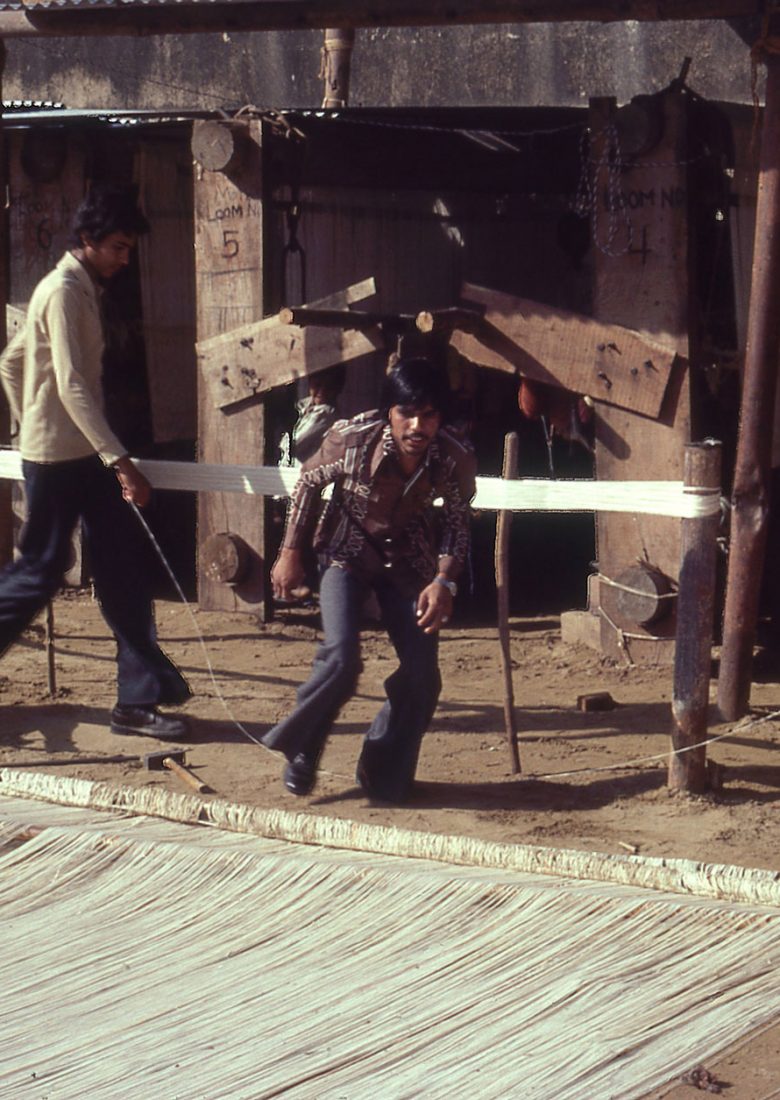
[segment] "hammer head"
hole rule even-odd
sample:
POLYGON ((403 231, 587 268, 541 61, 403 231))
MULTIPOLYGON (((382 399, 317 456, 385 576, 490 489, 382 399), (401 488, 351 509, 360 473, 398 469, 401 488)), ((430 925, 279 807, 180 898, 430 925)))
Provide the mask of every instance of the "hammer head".
POLYGON ((185 764, 185 754, 184 750, 167 749, 146 754, 144 755, 144 764, 147 770, 153 771, 164 770, 166 760, 170 760, 181 765, 185 764))

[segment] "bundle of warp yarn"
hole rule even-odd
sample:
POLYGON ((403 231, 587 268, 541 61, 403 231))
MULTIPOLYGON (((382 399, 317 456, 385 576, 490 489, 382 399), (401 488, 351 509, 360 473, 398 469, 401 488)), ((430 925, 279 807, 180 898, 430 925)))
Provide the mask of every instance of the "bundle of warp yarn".
POLYGON ((249 1100, 282 1096, 300 1100, 427 1097, 546 1098, 640 1097, 778 1014, 779 1008, 780 910, 608 884, 304 845, 171 823, 37 803, 4 795, 0 800, 0 897, 4 918, 0 949, 3 995, 0 1011, 0 1097, 59 1100, 138 1097, 249 1100))

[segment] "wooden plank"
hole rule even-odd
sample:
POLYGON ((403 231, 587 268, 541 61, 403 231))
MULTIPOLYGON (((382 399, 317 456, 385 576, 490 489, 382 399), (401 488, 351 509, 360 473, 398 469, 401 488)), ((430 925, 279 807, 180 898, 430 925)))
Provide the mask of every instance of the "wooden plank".
POLYGON ((27 0, 24 11, 0 12, 0 37, 21 37, 35 35, 67 36, 176 34, 280 30, 323 29, 333 27, 422 26, 521 23, 662 21, 733 18, 764 15, 764 0, 620 0, 506 0, 373 0, 370 4, 336 0, 313 4, 308 0, 257 0, 241 3, 224 0, 220 2, 107 6, 91 3, 88 9, 74 8, 59 10, 48 0, 27 0))
MULTIPOLYGON (((687 153, 685 94, 667 92, 661 99, 662 135, 656 146, 632 162, 620 176, 619 193, 611 195, 605 174, 599 177, 595 191, 600 196, 595 226, 602 242, 609 237, 609 216, 625 211, 610 254, 598 248, 594 255, 594 311, 597 317, 607 317, 627 326, 642 323, 687 359, 689 352, 687 305, 689 299, 687 153)), ((595 417, 596 475, 599 480, 683 479, 684 447, 690 440, 690 378, 681 358, 673 371, 659 419, 651 420, 605 404, 597 404, 595 417)), ((610 513, 597 513, 597 557, 600 574, 614 579, 638 560, 649 561, 674 582, 678 580, 680 557, 680 522, 672 518, 610 513)), ((616 589, 603 584, 597 586, 599 605, 620 629, 641 637, 627 638, 624 650, 616 630, 602 614, 602 650, 615 659, 650 663, 673 662, 677 618, 673 613, 647 628, 619 618, 616 589)), ((604 137, 614 119, 615 102, 598 100, 591 105, 591 131, 604 137)), ((605 151, 599 142, 591 151, 592 159, 600 164, 605 151)))
MULTIPOLYGON (((263 312, 263 214, 260 164, 261 150, 261 122, 253 121, 248 126, 256 161, 247 165, 242 173, 229 179, 220 172, 196 171, 194 193, 197 335, 200 340, 259 319, 263 312)), ((198 570, 198 594, 200 606, 208 610, 258 611, 263 602, 265 573, 262 551, 264 543, 264 507, 260 502, 234 494, 198 494, 198 542, 200 546, 216 533, 231 533, 249 547, 249 568, 240 585, 230 586, 211 579, 198 570)), ((263 404, 257 401, 239 410, 225 412, 215 408, 207 382, 199 376, 198 411, 198 459, 206 463, 239 464, 254 460, 263 462, 265 425, 263 404)))
POLYGON ((84 194, 84 169, 77 142, 66 139, 63 132, 29 131, 15 132, 9 140, 9 218, 8 233, 12 246, 13 261, 11 267, 9 300, 16 306, 25 310, 30 297, 38 283, 57 263, 68 246, 73 216, 84 194), (36 181, 25 171, 22 160, 49 161, 54 165, 58 157, 63 158, 58 170, 50 167, 36 181))
MULTIPOLYGON (((198 341, 197 351, 200 373, 209 389, 215 408, 227 408, 249 398, 256 398, 277 386, 289 383, 338 363, 348 361, 384 347, 382 333, 377 329, 365 332, 310 328, 284 324, 276 315, 226 331, 208 339, 198 341)), ((377 291, 372 277, 310 304, 309 308, 330 309, 342 308, 372 295, 377 291)))
POLYGON ((659 415, 676 352, 626 327, 601 322, 575 313, 470 284, 463 284, 462 299, 485 307, 484 322, 472 333, 453 332, 452 346, 466 357, 482 365, 524 375, 536 381, 559 386, 652 418, 659 415))
MULTIPOLYGON (((23 321, 29 300, 37 284, 54 267, 68 247, 73 216, 83 196, 85 184, 83 163, 79 143, 66 137, 64 132, 30 131, 13 133, 10 139, 9 176, 9 216, 8 237, 11 255, 9 300, 15 304, 9 310, 9 336, 23 321), (36 164, 42 169, 34 179, 36 164), (33 169, 32 174, 25 170, 25 164, 33 169)), ((84 557, 80 524, 71 541, 70 561, 63 580, 67 585, 80 586, 88 580, 88 571, 84 557)), ((26 519, 26 502, 23 484, 19 482, 8 486, 11 496, 13 542, 17 543, 22 526, 26 519)))
POLYGON ((145 139, 138 152, 138 171, 142 202, 151 226, 151 232, 140 239, 138 249, 141 279, 147 376, 154 442, 159 443, 195 439, 197 431, 197 386, 195 352, 195 286, 192 253, 192 190, 190 180, 191 157, 187 148, 167 140, 145 139))

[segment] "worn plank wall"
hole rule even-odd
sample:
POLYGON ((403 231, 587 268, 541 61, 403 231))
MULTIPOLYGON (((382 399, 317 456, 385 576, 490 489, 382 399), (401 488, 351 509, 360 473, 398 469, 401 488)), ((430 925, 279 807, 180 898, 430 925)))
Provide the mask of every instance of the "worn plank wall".
MULTIPOLYGON (((297 235, 303 249, 307 300, 316 300, 370 275, 376 279, 377 295, 359 307, 387 312, 407 312, 448 305, 455 299, 460 258, 459 249, 446 238, 438 218, 432 213, 430 193, 407 192, 403 194, 352 188, 304 187, 300 192, 301 219, 297 235)), ((382 351, 358 359, 348 367, 348 380, 339 409, 345 416, 372 406, 376 402, 379 383, 387 355, 382 351)), ((284 207, 290 199, 289 188, 282 184, 275 193, 274 216, 276 250, 275 275, 279 304, 294 304, 300 279, 297 261, 290 257, 285 265, 282 251, 285 241, 284 207)))
POLYGON ((138 251, 140 265, 147 375, 154 441, 160 443, 195 439, 197 431, 197 392, 195 358, 195 287, 191 229, 192 221, 192 171, 189 150, 180 139, 146 138, 139 149, 137 165, 142 203, 152 228, 150 233, 140 239, 138 251))
MULTIPOLYGON (((611 255, 597 249, 594 264, 594 313, 599 319, 633 327, 676 349, 681 356, 689 355, 688 324, 689 287, 685 99, 671 91, 657 100, 662 114, 660 140, 625 164, 616 184, 610 185, 604 164, 598 174, 596 231, 603 246, 609 239, 611 218, 615 231, 611 255)), ((660 417, 652 420, 603 405, 596 406, 596 469, 599 480, 682 479, 684 447, 690 438, 690 398, 688 372, 680 365, 670 381, 660 417)), ((600 573, 613 580, 639 559, 649 562, 675 581, 679 572, 679 521, 672 518, 601 513, 597 518, 597 553, 600 573)), ((673 638, 676 628, 673 614, 647 629, 619 617, 615 590, 601 584, 598 594, 599 605, 622 629, 637 635, 673 638)), ((592 133, 603 136, 594 144, 595 159, 601 156, 615 109, 611 101, 596 101, 592 106, 592 133)), ((631 639, 627 642, 632 660, 672 660, 672 644, 631 639)), ((615 657, 624 657, 619 634, 603 615, 600 635, 604 652, 615 657)))
MULTIPOLYGON (((261 158, 262 148, 261 123, 249 123, 253 154, 239 173, 231 177, 195 166, 194 205, 197 317, 197 339, 204 339, 263 317, 263 211, 261 158)), ((262 558, 264 519, 262 500, 235 494, 208 494, 199 496, 198 535, 199 548, 210 535, 227 532, 239 537, 250 548, 248 573, 241 585, 233 586, 212 582, 199 570, 198 600, 204 609, 260 610, 264 592, 264 564, 262 558)), ((202 462, 228 464, 262 463, 264 452, 264 409, 259 399, 226 411, 215 409, 208 390, 198 382, 198 457, 202 462)))
MULTIPOLYGON (((8 134, 9 193, 8 232, 10 257, 9 301, 13 304, 13 330, 20 324, 35 286, 56 264, 68 246, 71 221, 84 193, 85 180, 83 147, 79 137, 65 135, 62 131, 33 130, 8 134)), ((72 543, 72 563, 65 576, 66 584, 81 585, 86 579, 80 534, 77 530, 72 543)), ((16 539, 25 517, 24 489, 21 483, 14 483, 12 491, 14 535, 16 539)))

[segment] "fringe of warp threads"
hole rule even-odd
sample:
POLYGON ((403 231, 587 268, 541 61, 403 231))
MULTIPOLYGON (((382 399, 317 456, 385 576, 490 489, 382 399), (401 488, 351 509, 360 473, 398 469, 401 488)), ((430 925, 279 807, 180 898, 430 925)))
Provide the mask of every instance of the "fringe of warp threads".
POLYGON ((463 836, 436 834, 280 810, 268 810, 218 799, 210 800, 151 787, 137 788, 3 767, 0 771, 0 791, 5 794, 81 807, 156 817, 187 824, 206 824, 229 831, 293 843, 493 869, 618 884, 749 904, 780 907, 780 872, 690 860, 581 851, 529 845, 484 841, 463 836))

